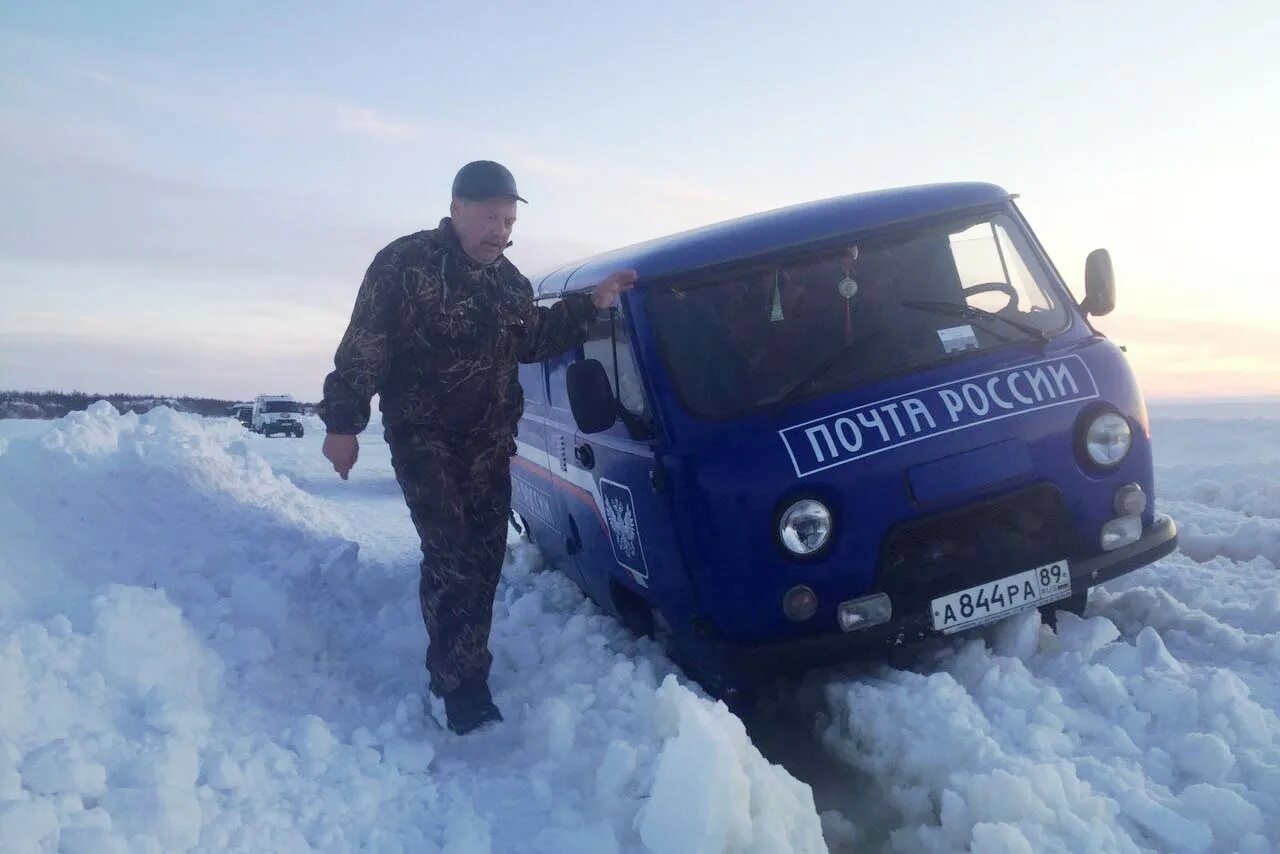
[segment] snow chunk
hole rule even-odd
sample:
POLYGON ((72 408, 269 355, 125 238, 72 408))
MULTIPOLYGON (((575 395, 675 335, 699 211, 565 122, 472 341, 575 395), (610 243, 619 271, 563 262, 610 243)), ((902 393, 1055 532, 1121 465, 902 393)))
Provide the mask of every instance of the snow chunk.
POLYGON ((1034 850, 1026 838, 1015 825, 1002 823, 984 823, 974 825, 970 850, 984 852, 984 854, 1034 854, 1034 850))
POLYGON ((0 841, 4 842, 4 851, 19 854, 30 852, 55 852, 58 846, 59 831, 57 814, 52 804, 47 799, 33 799, 4 802, 0 803, 0 841))
POLYGON ((161 687, 179 696, 201 696, 210 692, 221 677, 221 665, 207 650, 184 621, 180 610, 170 603, 162 591, 116 585, 110 585, 105 593, 94 598, 94 631, 99 645, 98 652, 105 677, 114 683, 132 687, 137 693, 145 695, 152 688, 161 687))
POLYGON ((620 796, 624 787, 635 772, 637 763, 637 751, 629 744, 614 739, 605 751, 604 757, 596 773, 596 796, 603 801, 610 801, 620 796))
POLYGON ((166 851, 185 851, 195 846, 199 840, 203 814, 193 789, 186 789, 170 786, 147 788, 115 787, 108 789, 102 800, 103 806, 111 816, 116 826, 126 837, 155 836, 166 851))
POLYGON ((996 625, 993 646, 997 654, 1021 660, 1029 659, 1038 650, 1041 619, 1039 610, 1034 608, 1016 615, 996 625))
POLYGON ((125 840, 109 829, 82 826, 65 828, 61 831, 58 851, 62 854, 129 854, 129 848, 125 840))
POLYGON ((229 756, 224 752, 218 750, 206 764, 205 777, 207 784, 218 790, 227 791, 237 789, 242 785, 243 777, 240 766, 229 756))
POLYGON ((78 743, 62 738, 49 743, 28 754, 22 761, 21 774, 23 785, 35 793, 50 795, 68 793, 96 797, 104 791, 106 779, 106 770, 102 765, 86 760, 78 743))
POLYGON ((1122 812, 1160 842, 1159 848, 1166 851, 1193 854, 1208 851, 1213 841, 1212 830, 1204 822, 1184 818, 1171 809, 1158 803, 1144 790, 1131 789, 1117 793, 1122 812))
POLYGON ((1184 813, 1203 822, 1213 830, 1215 838, 1220 842, 1234 841, 1263 829, 1262 812, 1235 791, 1205 783, 1189 786, 1178 799, 1184 813))
POLYGON ((591 854, 619 854, 620 850, 616 835, 611 827, 603 822, 597 822, 580 828, 548 828, 538 832, 533 840, 533 850, 542 854, 563 854, 563 852, 591 852, 591 854))
POLYGON ((445 828, 445 841, 442 854, 489 854, 492 848, 492 835, 488 822, 476 814, 473 808, 468 804, 466 808, 451 812, 445 828))
POLYGON ((541 707, 532 725, 539 731, 545 743, 548 754, 553 758, 559 760, 565 759, 573 749, 575 742, 577 712, 563 699, 556 696, 547 700, 541 707))
POLYGON ((652 790, 639 818, 640 837, 651 852, 726 851, 758 852, 795 851, 826 851, 810 789, 763 759, 748 739, 741 723, 720 703, 711 706, 680 686, 673 676, 667 676, 657 693, 658 719, 674 729, 658 757, 652 790))
POLYGON ((324 722, 318 717, 314 715, 307 715, 293 736, 293 745, 302 758, 314 762, 322 762, 328 759, 338 743, 324 722))
POLYGON ((1056 630, 1062 649, 1072 651, 1086 661, 1092 660, 1097 653, 1108 645, 1119 639, 1120 633, 1116 625, 1107 618, 1098 616, 1086 619, 1070 612, 1060 611, 1058 615, 1056 630))
POLYGON ((427 771, 435 756, 435 748, 429 741, 420 740, 395 739, 384 745, 383 754, 386 761, 393 767, 404 773, 421 774, 427 771))
POLYGON ((1141 631, 1136 640, 1136 646, 1143 662, 1146 667, 1155 670, 1172 673, 1184 673, 1184 668, 1169 652, 1158 632, 1153 628, 1148 626, 1141 631))
POLYGON ((1185 735, 1176 748, 1175 758, 1180 768, 1189 775, 1201 781, 1213 783, 1222 781, 1235 763, 1235 758, 1230 748, 1220 736, 1210 733, 1191 732, 1185 735))
POLYGON ((153 688, 147 695, 144 719, 148 725, 161 732, 179 736, 196 736, 208 730, 211 724, 210 718, 201 708, 186 701, 167 698, 163 692, 153 688))

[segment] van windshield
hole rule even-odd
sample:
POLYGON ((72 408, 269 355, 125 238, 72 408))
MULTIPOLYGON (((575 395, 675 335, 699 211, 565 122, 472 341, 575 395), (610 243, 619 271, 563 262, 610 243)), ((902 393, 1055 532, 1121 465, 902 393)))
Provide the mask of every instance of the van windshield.
POLYGON ((266 413, 301 413, 300 403, 291 401, 267 401, 262 403, 260 411, 266 413))
POLYGON ((716 419, 795 399, 817 395, 1019 341, 1042 340, 1066 327, 1068 312, 1025 234, 1008 215, 991 212, 886 238, 857 241, 816 255, 729 272, 709 281, 659 288, 650 293, 650 312, 660 350, 682 401, 695 414, 716 419))

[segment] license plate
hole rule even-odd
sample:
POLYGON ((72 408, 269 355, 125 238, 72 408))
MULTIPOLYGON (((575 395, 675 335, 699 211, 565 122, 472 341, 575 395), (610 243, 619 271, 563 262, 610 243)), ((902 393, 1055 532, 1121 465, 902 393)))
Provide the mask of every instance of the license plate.
POLYGON ((934 599, 931 604, 933 629, 947 634, 991 622, 1027 608, 1042 605, 1065 598, 1071 594, 1071 584, 1068 561, 1061 560, 934 599))

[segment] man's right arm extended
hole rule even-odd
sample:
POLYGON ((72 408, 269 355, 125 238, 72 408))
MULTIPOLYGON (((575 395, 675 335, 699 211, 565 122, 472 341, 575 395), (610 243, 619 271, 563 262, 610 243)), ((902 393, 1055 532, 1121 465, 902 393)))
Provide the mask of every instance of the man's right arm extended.
POLYGON ((377 258, 367 272, 360 288, 348 328, 334 356, 335 369, 325 379, 322 401, 317 410, 327 429, 324 452, 344 480, 354 462, 359 447, 354 437, 366 427, 370 417, 370 402, 385 372, 388 352, 388 337, 399 314, 398 308, 402 293, 398 267, 377 258))

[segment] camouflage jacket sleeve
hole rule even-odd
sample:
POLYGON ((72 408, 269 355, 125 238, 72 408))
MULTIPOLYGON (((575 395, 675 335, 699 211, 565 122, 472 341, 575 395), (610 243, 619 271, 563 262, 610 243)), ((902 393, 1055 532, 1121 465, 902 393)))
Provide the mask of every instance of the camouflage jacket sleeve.
POLYGON ((366 274, 359 291, 348 328, 335 353, 335 369, 325 378, 322 401, 317 410, 329 433, 356 435, 365 428, 370 418, 370 402, 384 376, 388 360, 389 340, 396 318, 400 316, 399 306, 403 292, 397 266, 380 257, 375 259, 366 274))
POLYGON ((534 305, 531 313, 526 321, 527 331, 518 355, 519 361, 527 363, 544 361, 583 343, 587 338, 596 315, 596 309, 589 292, 575 292, 567 295, 550 307, 534 305))

